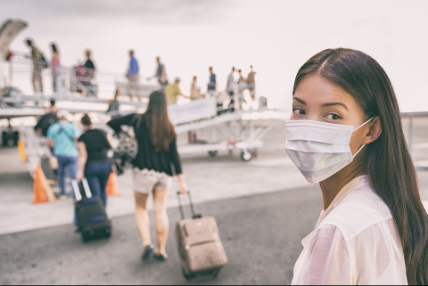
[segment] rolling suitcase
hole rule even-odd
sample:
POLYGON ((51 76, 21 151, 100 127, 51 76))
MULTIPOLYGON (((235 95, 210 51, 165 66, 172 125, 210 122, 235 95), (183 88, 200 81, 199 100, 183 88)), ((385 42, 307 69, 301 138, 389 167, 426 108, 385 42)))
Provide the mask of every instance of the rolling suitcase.
POLYGON ((175 236, 178 248, 179 256, 181 262, 182 274, 188 280, 199 276, 210 275, 217 277, 220 271, 227 263, 227 257, 224 248, 220 239, 216 221, 213 217, 204 217, 195 214, 193 203, 189 192, 188 194, 192 213, 192 219, 185 219, 183 208, 179 193, 177 193, 180 211, 182 220, 177 223, 175 231, 175 236))
POLYGON ((92 197, 87 180, 83 179, 79 184, 76 180, 72 180, 72 189, 76 196, 75 207, 75 213, 78 226, 77 232, 81 233, 83 241, 86 242, 93 239, 102 238, 110 238, 112 229, 111 223, 108 218, 102 202, 100 198, 92 197))

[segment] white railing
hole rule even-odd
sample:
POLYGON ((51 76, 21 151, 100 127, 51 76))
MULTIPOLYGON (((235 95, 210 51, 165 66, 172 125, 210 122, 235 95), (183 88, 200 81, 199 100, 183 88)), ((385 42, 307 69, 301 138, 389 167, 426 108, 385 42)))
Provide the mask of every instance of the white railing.
POLYGON ((61 97, 83 97, 107 99, 112 98, 117 88, 121 91, 122 95, 132 97, 145 98, 154 90, 159 88, 158 83, 143 80, 139 83, 129 83, 125 75, 99 71, 96 70, 91 76, 91 70, 87 70, 83 66, 73 67, 60 66, 58 76, 53 75, 51 67, 42 69, 40 74, 35 73, 37 80, 40 75, 42 88, 40 88, 38 81, 34 89, 33 78, 33 60, 25 54, 19 53, 13 56, 9 62, 5 63, 1 67, 3 76, 6 81, 7 86, 17 88, 25 95, 33 95, 40 98, 61 97), (54 79, 56 88, 54 90, 54 79))

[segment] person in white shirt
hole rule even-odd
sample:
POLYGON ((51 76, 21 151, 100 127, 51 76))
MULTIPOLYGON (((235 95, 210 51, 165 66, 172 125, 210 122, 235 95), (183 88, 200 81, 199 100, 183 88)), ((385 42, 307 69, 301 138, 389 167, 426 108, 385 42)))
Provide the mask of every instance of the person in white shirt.
POLYGON ((314 230, 302 240, 303 250, 294 267, 292 285, 325 284, 361 285, 398 284, 428 284, 428 216, 419 196, 416 172, 405 141, 397 100, 391 82, 383 69, 374 59, 360 51, 340 48, 325 50, 312 57, 298 70, 293 89, 293 111, 290 120, 286 122, 286 151, 304 176, 312 184, 319 183, 322 191, 324 205, 314 230))
POLYGON ((227 79, 226 90, 229 94, 230 98, 230 102, 229 107, 228 109, 232 112, 236 111, 235 110, 234 92, 235 84, 234 74, 235 72, 235 67, 232 67, 231 73, 229 74, 227 79))
POLYGON ((203 98, 200 90, 200 86, 199 88, 197 81, 197 76, 194 76, 192 79, 191 87, 190 92, 190 96, 192 100, 195 100, 203 98))

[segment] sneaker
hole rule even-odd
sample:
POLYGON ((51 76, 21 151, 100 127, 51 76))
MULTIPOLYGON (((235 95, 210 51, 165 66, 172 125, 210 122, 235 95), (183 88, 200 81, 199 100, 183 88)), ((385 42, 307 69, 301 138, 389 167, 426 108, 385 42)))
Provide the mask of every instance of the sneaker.
POLYGON ((165 254, 154 254, 153 257, 157 260, 161 262, 165 262, 168 258, 169 257, 165 254))
POLYGON ((145 261, 149 258, 151 254, 154 250, 154 246, 150 245, 149 245, 145 247, 143 253, 141 257, 142 260, 145 261))

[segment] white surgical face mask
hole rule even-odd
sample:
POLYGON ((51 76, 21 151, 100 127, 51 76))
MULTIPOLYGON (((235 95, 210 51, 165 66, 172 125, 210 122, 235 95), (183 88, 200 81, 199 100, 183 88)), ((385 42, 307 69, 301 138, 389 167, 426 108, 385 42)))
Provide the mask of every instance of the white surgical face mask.
POLYGON ((309 183, 314 184, 322 181, 330 177, 338 172, 351 163, 356 156, 364 148, 364 144, 353 156, 350 147, 350 142, 352 133, 373 120, 372 118, 354 130, 352 126, 342 125, 309 120, 292 120, 286 121, 286 144, 285 148, 288 155, 309 183))

